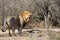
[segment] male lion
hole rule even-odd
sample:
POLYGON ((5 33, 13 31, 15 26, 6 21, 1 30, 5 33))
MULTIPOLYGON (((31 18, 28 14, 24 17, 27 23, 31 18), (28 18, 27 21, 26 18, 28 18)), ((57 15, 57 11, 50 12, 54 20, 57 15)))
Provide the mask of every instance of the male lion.
POLYGON ((15 17, 11 16, 7 17, 6 19, 5 17, 4 24, 4 25, 2 29, 2 33, 3 32, 7 31, 5 30, 8 29, 9 33, 9 36, 12 36, 10 32, 10 28, 12 30, 12 34, 15 35, 16 35, 15 32, 15 28, 18 28, 18 34, 21 34, 23 28, 28 21, 29 21, 32 14, 32 13, 28 11, 24 11, 20 13, 19 14, 19 15, 15 17), (7 24, 7 27, 6 26, 7 24))

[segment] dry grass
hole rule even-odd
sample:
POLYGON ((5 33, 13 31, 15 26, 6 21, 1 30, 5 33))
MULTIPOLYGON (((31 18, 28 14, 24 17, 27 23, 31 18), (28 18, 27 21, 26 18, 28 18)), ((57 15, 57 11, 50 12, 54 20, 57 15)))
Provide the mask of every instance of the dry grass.
MULTIPOLYGON (((53 30, 55 29, 51 30, 47 31, 47 32, 44 30, 40 30, 40 29, 44 29, 44 25, 43 27, 44 23, 44 22, 39 23, 41 24, 34 24, 30 26, 32 29, 38 29, 39 28, 39 31, 36 31, 36 30, 30 33, 28 32, 26 32, 26 30, 23 31, 21 36, 17 34, 17 31, 16 34, 18 36, 14 36, 10 37, 8 34, 8 32, 4 32, 4 34, 0 29, 0 40, 60 40, 60 31, 58 30, 53 30), (57 32, 56 33, 56 31, 57 31, 57 32)), ((1 30, 1 26, 0 28, 1 30)), ((29 31, 29 30, 28 29, 28 31, 29 31)))
POLYGON ((17 35, 17 32, 16 35, 18 36, 14 36, 10 37, 8 34, 8 32, 2 33, 0 29, 0 40, 60 40, 60 32, 50 31, 46 31, 48 32, 44 31, 40 30, 42 31, 34 31, 31 33, 24 31, 23 31, 21 36, 17 35))

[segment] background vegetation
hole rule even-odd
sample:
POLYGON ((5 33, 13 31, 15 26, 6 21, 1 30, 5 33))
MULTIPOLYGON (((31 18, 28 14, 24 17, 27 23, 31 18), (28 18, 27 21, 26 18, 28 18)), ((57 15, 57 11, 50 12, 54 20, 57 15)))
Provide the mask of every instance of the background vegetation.
POLYGON ((27 25, 28 26, 30 25, 30 28, 31 28, 31 25, 32 25, 32 27, 35 27, 36 24, 36 27, 42 27, 44 25, 44 19, 45 19, 45 16, 47 17, 47 15, 50 15, 48 24, 53 26, 57 26, 58 25, 59 26, 60 25, 60 0, 0 0, 0 25, 2 25, 3 21, 2 19, 4 19, 6 16, 15 16, 18 15, 19 12, 21 12, 21 11, 25 11, 25 10, 31 11, 33 14, 31 21, 30 21, 30 24, 27 25), (41 22, 42 20, 43 22, 41 22), (44 16, 44 15, 46 15, 44 16), (32 24, 33 24, 33 25, 32 24))

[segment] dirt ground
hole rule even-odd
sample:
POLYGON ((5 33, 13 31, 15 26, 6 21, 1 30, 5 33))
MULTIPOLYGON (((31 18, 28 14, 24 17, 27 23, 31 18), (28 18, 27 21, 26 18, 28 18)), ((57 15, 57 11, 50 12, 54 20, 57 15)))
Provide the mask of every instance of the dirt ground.
POLYGON ((4 32, 3 33, 0 29, 0 40, 60 40, 60 32, 50 31, 51 30, 47 31, 42 31, 36 30, 31 32, 29 31, 23 31, 21 35, 18 35, 16 31, 16 36, 13 35, 11 38, 8 34, 8 31, 4 32))

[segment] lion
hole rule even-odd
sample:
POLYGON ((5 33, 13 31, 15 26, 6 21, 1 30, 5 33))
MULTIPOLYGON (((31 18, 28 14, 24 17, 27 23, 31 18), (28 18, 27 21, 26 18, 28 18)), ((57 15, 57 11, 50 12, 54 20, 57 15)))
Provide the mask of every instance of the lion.
POLYGON ((31 18, 30 18, 32 14, 30 11, 22 11, 24 12, 20 12, 19 15, 18 15, 14 17, 15 16, 10 16, 5 18, 4 23, 2 30, 2 32, 5 32, 7 28, 9 32, 9 36, 12 36, 12 34, 14 35, 16 35, 15 32, 16 27, 18 30, 18 34, 20 35, 22 31, 22 30, 25 26, 27 22, 28 23, 31 18), (11 31, 12 29, 12 33, 11 35, 10 29, 11 31))

